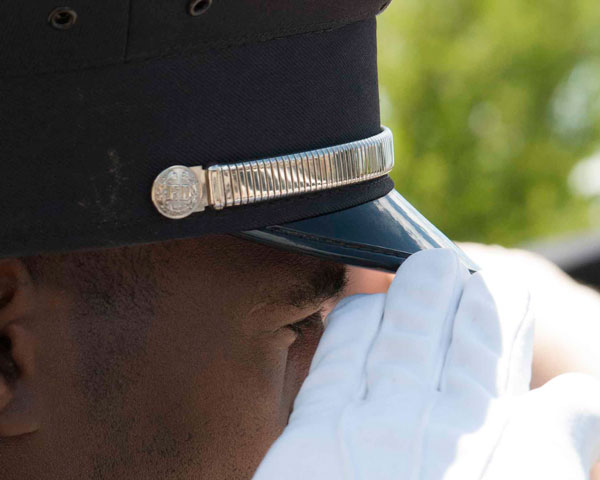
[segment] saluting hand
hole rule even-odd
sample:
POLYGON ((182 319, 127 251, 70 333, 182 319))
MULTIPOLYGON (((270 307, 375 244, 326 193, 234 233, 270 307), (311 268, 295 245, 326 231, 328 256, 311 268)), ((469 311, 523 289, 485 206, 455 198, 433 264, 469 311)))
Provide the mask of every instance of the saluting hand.
POLYGON ((254 480, 288 479, 317 480, 354 479, 450 480, 543 479, 585 479, 600 450, 600 383, 591 377, 575 374, 560 376, 539 390, 529 392, 533 334, 532 307, 527 293, 513 285, 513 279, 496 278, 483 272, 471 275, 450 250, 431 250, 416 253, 401 266, 387 294, 354 296, 342 301, 329 317, 329 324, 314 357, 310 372, 298 395, 288 426, 269 451, 255 475, 254 480))

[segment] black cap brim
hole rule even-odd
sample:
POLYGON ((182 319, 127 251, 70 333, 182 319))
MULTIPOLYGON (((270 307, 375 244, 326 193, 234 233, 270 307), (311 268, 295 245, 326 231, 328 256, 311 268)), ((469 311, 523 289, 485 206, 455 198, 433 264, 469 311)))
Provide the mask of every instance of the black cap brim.
POLYGON ((433 225, 396 191, 392 191, 382 198, 345 210, 300 221, 243 232, 239 236, 255 241, 284 249, 313 255, 351 265, 393 272, 412 254, 422 250, 434 248, 450 248, 457 252, 463 263, 472 271, 478 270, 477 265, 471 260, 451 241, 433 225))

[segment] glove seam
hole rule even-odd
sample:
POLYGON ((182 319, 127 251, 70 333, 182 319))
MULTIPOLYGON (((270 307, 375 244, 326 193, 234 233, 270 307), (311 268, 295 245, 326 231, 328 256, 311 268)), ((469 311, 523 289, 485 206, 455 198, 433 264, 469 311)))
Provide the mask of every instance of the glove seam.
POLYGON ((418 459, 415 463, 416 470, 411 473, 411 479, 417 480, 424 472, 423 465, 423 456, 427 439, 427 426, 431 413, 437 405, 441 397, 440 393, 446 367, 452 344, 455 318, 462 300, 464 289, 464 284, 461 280, 461 265, 457 257, 455 257, 455 267, 453 287, 453 291, 448 304, 442 328, 442 334, 439 340, 437 351, 440 351, 440 346, 445 346, 441 359, 435 359, 439 364, 434 371, 435 377, 433 382, 428 387, 434 390, 434 397, 424 411, 421 420, 419 440, 416 444, 420 446, 414 456, 418 459), (455 301, 454 305, 451 304, 455 301))
MULTIPOLYGON (((493 459, 502 440, 505 432, 510 422, 512 417, 512 413, 507 415, 503 426, 501 430, 494 443, 494 446, 489 455, 485 463, 482 468, 480 475, 477 477, 482 480, 488 471, 493 459)), ((510 408, 511 412, 512 412, 513 408, 510 408)))
POLYGON ((464 289, 464 285, 460 280, 461 265, 457 257, 455 259, 455 277, 453 285, 453 291, 450 300, 451 303, 457 295, 456 303, 453 307, 450 303, 446 310, 446 316, 443 323, 442 330, 447 335, 441 335, 438 345, 437 351, 441 350, 442 345, 446 344, 441 359, 437 359, 440 368, 436 368, 435 373, 436 377, 433 386, 437 391, 441 391, 445 371, 452 344, 454 329, 455 319, 462 300, 464 289))
POLYGON ((528 295, 526 310, 525 308, 525 314, 524 314, 512 340, 510 348, 511 348, 508 358, 507 374, 504 380, 504 384, 502 387, 502 392, 498 392, 499 395, 506 394, 509 386, 514 375, 514 368, 512 368, 514 351, 515 351, 516 339, 520 337, 524 328, 527 324, 526 320, 530 314, 531 302, 531 294, 528 295))
POLYGON ((353 480, 355 478, 354 474, 355 469, 351 468, 352 461, 351 460, 351 456, 348 451, 347 445, 345 441, 345 428, 346 422, 344 421, 351 406, 355 404, 353 402, 345 406, 339 417, 336 432, 338 436, 338 443, 340 450, 340 456, 343 460, 342 470, 344 479, 353 480))
POLYGON ((427 426, 431 413, 437 405, 440 397, 439 393, 436 389, 434 392, 435 397, 431 400, 423 412, 419 428, 419 437, 415 443, 418 449, 415 453, 415 457, 417 460, 414 464, 414 469, 410 476, 410 480, 418 480, 423 477, 424 469, 422 468, 423 460, 423 454, 425 450, 425 446, 427 434, 427 426))

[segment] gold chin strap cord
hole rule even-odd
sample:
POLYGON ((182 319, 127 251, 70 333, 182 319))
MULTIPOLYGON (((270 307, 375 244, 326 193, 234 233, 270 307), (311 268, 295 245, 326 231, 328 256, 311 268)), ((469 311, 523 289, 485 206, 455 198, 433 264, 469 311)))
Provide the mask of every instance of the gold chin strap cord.
POLYGON ((207 206, 219 210, 227 207, 250 204, 335 188, 367 181, 388 174, 394 165, 392 132, 386 127, 382 127, 382 132, 372 137, 340 145, 310 151, 227 165, 215 165, 205 169, 200 166, 171 166, 159 174, 153 184, 151 198, 158 211, 167 218, 182 219, 195 212, 202 212, 207 206))

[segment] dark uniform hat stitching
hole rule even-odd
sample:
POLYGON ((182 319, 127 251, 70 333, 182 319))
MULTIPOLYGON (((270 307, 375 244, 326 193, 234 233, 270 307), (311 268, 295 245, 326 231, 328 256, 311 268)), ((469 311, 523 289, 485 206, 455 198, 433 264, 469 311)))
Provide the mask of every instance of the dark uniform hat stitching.
POLYGON ((352 249, 367 251, 373 253, 377 253, 396 257, 405 258, 409 256, 410 254, 406 252, 401 252, 381 247, 371 246, 353 242, 343 241, 317 235, 300 232, 282 227, 274 226, 264 227, 264 230, 275 232, 281 235, 311 240, 321 243, 325 243, 352 249))
POLYGON ((328 32, 370 19, 372 13, 358 17, 345 19, 340 21, 309 24, 297 28, 271 31, 267 34, 237 36, 232 40, 218 40, 205 42, 200 45, 170 47, 156 52, 150 51, 141 52, 133 56, 119 57, 109 57, 103 60, 92 63, 86 62, 77 62, 71 67, 55 69, 50 68, 4 75, 0 75, 0 79, 7 79, 32 76, 39 77, 43 75, 78 72, 132 63, 140 64, 166 58, 191 56, 210 50, 222 51, 251 44, 259 44, 286 38, 304 36, 310 36, 328 32), (319 28, 316 30, 308 30, 306 29, 319 28))

